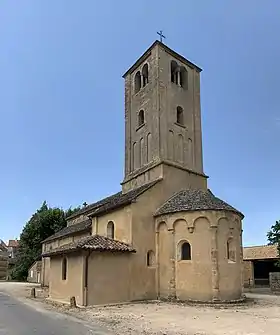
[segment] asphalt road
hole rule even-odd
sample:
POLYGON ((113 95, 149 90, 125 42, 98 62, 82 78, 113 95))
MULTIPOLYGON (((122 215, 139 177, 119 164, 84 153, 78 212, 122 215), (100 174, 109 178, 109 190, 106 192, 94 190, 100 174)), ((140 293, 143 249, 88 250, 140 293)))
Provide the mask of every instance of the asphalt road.
POLYGON ((81 321, 72 317, 62 314, 45 310, 37 305, 32 306, 24 302, 10 296, 6 293, 0 291, 0 335, 65 335, 108 335, 109 333, 105 330, 100 329, 100 328, 85 324, 81 321))

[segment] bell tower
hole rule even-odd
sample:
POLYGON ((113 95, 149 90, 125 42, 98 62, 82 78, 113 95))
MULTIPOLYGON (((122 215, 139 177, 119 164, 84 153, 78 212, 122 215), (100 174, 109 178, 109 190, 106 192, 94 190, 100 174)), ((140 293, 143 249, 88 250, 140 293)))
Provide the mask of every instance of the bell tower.
POLYGON ((159 178, 167 178, 166 166, 172 167, 172 173, 185 171, 186 186, 191 186, 190 180, 193 175, 202 177, 201 188, 206 187, 206 177, 203 172, 202 141, 200 103, 200 68, 159 41, 155 41, 152 45, 123 76, 125 80, 125 175, 123 183, 123 193, 146 182, 159 178))

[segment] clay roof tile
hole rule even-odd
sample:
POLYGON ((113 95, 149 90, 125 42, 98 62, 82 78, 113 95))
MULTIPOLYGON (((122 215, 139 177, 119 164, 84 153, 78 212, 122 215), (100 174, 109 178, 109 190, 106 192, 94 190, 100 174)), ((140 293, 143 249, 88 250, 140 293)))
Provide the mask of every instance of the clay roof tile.
POLYGON ((196 189, 185 189, 187 190, 182 190, 176 193, 171 197, 160 207, 156 210, 155 216, 183 211, 216 210, 224 210, 234 212, 238 214, 243 218, 244 217, 242 213, 222 200, 214 196, 214 195, 210 190, 196 189))
POLYGON ((123 252, 136 252, 129 244, 116 240, 104 236, 96 235, 92 235, 84 237, 77 241, 69 243, 54 249, 47 251, 42 254, 42 257, 48 257, 61 254, 82 250, 102 251, 123 252))

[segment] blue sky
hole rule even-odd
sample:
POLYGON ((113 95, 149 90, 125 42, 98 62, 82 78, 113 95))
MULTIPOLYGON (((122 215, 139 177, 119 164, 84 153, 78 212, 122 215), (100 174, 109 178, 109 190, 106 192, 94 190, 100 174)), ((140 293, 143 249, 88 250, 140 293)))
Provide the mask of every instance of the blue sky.
POLYGON ((0 115, 0 239, 19 237, 22 227, 36 209, 46 200, 52 205, 63 207, 76 206, 86 201, 91 202, 119 190, 123 174, 124 152, 124 88, 122 74, 157 38, 156 31, 162 29, 167 37, 166 44, 203 68, 201 83, 204 161, 204 170, 209 176, 209 186, 214 193, 239 209, 245 214, 243 240, 245 245, 266 243, 266 232, 275 221, 280 218, 279 197, 280 179, 278 175, 279 164, 280 96, 279 90, 280 66, 279 21, 280 1, 237 0, 233 1, 197 0, 173 0, 117 1, 113 0, 93 1, 52 0, 48 1, 16 1, 2 0, 0 4, 0 115))

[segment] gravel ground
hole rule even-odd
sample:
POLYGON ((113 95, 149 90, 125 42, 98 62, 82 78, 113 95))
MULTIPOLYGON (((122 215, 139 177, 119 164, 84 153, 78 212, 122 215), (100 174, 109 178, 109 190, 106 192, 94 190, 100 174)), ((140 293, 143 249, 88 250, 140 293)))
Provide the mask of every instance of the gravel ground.
POLYGON ((84 319, 97 325, 112 330, 115 335, 143 334, 156 335, 154 334, 179 335, 185 334, 190 335, 259 335, 263 334, 270 335, 279 335, 280 323, 280 297, 271 295, 247 293, 248 302, 244 304, 232 306, 219 306, 213 307, 201 305, 193 305, 174 303, 155 302, 153 303, 142 303, 101 307, 93 307, 73 309, 58 304, 48 303, 46 309, 54 309, 84 319))
POLYGON ((170 335, 181 334, 196 335, 200 334, 215 335, 227 334, 242 335, 262 334, 279 335, 280 323, 280 298, 273 296, 258 296, 250 294, 248 295, 255 300, 239 306, 230 306, 208 307, 199 305, 195 306, 194 305, 163 303, 159 302, 155 303, 131 304, 127 305, 96 308, 78 309, 74 314, 87 320, 95 322, 99 319, 100 324, 112 324, 116 334, 163 334, 170 335))

